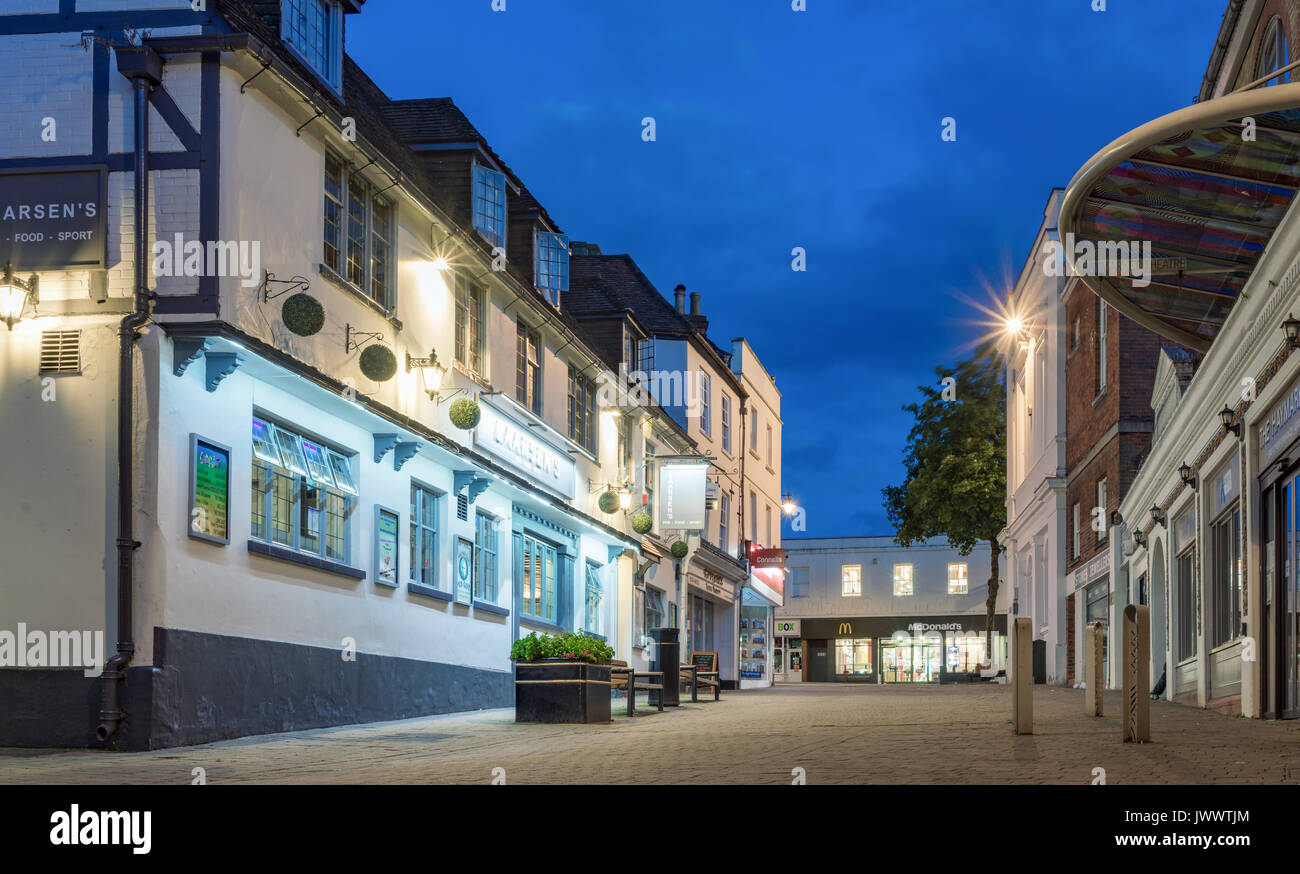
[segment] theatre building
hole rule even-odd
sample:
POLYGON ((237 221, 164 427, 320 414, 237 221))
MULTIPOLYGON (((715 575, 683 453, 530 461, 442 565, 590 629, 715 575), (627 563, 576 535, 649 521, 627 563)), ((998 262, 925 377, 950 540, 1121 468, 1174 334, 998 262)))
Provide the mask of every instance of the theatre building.
POLYGON ((1300 41, 1294 2, 1229 2, 1208 64, 1196 104, 1163 115, 1114 140, 1083 166, 1065 191, 1059 218, 1060 231, 1090 245, 1149 242, 1154 256, 1147 276, 1083 274, 1079 279, 1118 314, 1161 336, 1171 346, 1153 353, 1152 442, 1113 520, 1111 629, 1118 629, 1129 604, 1148 609, 1152 683, 1170 700, 1252 717, 1300 716, 1300 649, 1296 543, 1300 454, 1300 356, 1294 355, 1300 328, 1300 225, 1293 200, 1300 181, 1300 86, 1291 67, 1300 41))
POLYGON ((773 639, 776 682, 948 683, 968 680, 988 661, 999 667, 1005 663, 1009 585, 1000 587, 990 650, 986 643, 987 574, 990 563, 989 547, 984 544, 965 557, 943 542, 899 546, 889 535, 839 538, 784 538, 788 579, 785 605, 775 611, 773 639))

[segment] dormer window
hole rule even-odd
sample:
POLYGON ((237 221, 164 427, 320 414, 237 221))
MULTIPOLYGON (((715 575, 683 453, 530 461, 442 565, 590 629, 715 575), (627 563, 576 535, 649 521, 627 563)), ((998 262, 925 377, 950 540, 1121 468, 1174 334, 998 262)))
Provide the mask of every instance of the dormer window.
POLYGON ((493 247, 505 247, 506 207, 506 180, 504 174, 482 165, 476 164, 474 168, 473 225, 493 247))
POLYGON ((342 10, 336 0, 281 0, 281 37, 316 74, 338 92, 342 86, 342 10))
POLYGON ((553 306, 559 307, 560 293, 568 291, 569 279, 569 249, 567 236, 557 233, 535 231, 534 245, 535 257, 535 284, 539 291, 543 292, 553 306))

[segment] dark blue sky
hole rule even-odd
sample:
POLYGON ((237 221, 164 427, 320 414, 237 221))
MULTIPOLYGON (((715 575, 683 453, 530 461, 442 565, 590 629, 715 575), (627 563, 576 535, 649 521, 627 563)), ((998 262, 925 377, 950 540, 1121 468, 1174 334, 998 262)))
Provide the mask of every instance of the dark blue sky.
POLYGON ((699 293, 716 343, 746 335, 783 392, 784 485, 806 507, 809 537, 891 533, 879 490, 900 481, 902 449, 911 420, 899 407, 916 398, 915 385, 934 380, 933 366, 961 358, 981 333, 980 314, 956 296, 988 300, 985 284, 1003 291, 1026 257, 1052 186, 1064 186, 1087 158, 1115 138, 1150 119, 1194 102, 1227 0, 1108 0, 1106 12, 1091 12, 1091 0, 870 0, 807 0, 808 12, 792 12, 788 0, 655 0, 651 2, 507 0, 507 12, 492 12, 490 0, 373 0, 348 21, 348 51, 393 98, 450 96, 573 239, 597 242, 606 253, 629 253, 666 295, 678 282, 699 293), (807 273, 789 269, 794 246, 807 248, 807 273), (957 142, 940 141, 940 120, 957 119, 957 142), (656 118, 657 142, 641 141, 641 119, 656 118))

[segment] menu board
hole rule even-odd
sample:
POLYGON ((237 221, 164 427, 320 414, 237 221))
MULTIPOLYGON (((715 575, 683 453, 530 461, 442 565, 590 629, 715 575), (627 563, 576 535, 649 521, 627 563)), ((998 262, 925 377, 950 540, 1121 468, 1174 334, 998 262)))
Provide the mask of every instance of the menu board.
POLYGON ((190 471, 190 496, 188 520, 189 535, 193 538, 224 545, 229 543, 228 521, 230 492, 229 485, 230 447, 191 434, 190 471))
POLYGON ((376 505, 375 530, 375 582, 394 587, 398 586, 398 560, 399 516, 397 512, 376 505))
POLYGON ((696 667, 698 671, 717 672, 718 653, 716 651, 710 652, 704 652, 694 651, 690 653, 691 661, 696 667))

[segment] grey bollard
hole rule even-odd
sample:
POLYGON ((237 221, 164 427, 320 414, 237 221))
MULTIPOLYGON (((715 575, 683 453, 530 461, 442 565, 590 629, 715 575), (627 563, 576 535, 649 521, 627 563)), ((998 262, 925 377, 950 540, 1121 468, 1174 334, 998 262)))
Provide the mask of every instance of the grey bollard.
POLYGON ((1013 703, 1013 725, 1016 734, 1033 734, 1033 711, 1032 634, 1031 619, 1027 617, 1017 617, 1014 624, 1013 703))
POLYGON ((1085 712, 1088 716, 1099 717, 1103 716, 1103 665, 1104 627, 1100 621, 1088 623, 1085 633, 1085 712))
POLYGON ((1123 608, 1123 706, 1122 721, 1124 742, 1150 742, 1150 702, 1149 698, 1150 680, 1149 655, 1150 642, 1149 621, 1149 607, 1131 604, 1123 608))

